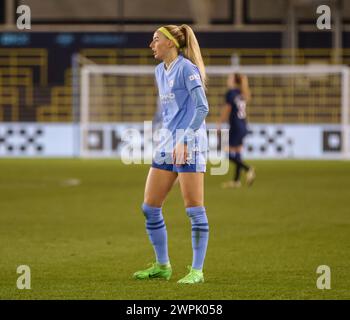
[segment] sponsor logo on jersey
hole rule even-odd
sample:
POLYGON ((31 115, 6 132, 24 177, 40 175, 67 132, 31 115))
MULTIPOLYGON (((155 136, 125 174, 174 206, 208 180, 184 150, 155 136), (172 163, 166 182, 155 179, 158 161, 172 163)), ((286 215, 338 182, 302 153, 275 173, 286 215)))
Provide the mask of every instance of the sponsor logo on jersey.
POLYGON ((173 93, 167 93, 169 94, 165 94, 163 95, 161 94, 159 95, 162 103, 167 104, 165 103, 170 103, 171 101, 175 99, 175 94, 173 93))
POLYGON ((196 79, 199 80, 200 78, 199 74, 193 74, 189 76, 189 80, 192 81, 196 79))

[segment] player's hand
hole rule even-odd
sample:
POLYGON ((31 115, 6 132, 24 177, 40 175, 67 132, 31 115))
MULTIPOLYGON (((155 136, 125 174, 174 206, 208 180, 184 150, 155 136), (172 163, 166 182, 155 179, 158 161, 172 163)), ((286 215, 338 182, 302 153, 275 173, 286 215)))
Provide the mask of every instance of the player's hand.
POLYGON ((188 154, 187 151, 187 145, 185 144, 180 143, 176 145, 173 151, 173 162, 176 166, 180 166, 186 163, 188 154))

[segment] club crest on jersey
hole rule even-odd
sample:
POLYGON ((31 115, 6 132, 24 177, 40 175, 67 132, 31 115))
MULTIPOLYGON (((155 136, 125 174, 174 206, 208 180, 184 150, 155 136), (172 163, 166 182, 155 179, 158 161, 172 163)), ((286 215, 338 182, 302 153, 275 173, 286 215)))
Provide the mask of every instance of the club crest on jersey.
POLYGON ((193 74, 189 76, 189 80, 192 81, 196 79, 199 80, 200 78, 199 74, 193 74))
POLYGON ((170 88, 172 88, 174 84, 174 80, 170 80, 169 83, 168 83, 170 88))

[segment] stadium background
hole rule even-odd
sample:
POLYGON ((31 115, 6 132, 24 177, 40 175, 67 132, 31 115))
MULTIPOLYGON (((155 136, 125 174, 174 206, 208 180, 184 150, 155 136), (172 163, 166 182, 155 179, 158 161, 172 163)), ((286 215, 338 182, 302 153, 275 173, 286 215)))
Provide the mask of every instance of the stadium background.
MULTIPOLYGON (((276 0, 181 0, 177 1, 139 0, 78 0, 74 1, 54 0, 0 0, 0 159, 0 168, 2 251, 3 255, 0 298, 157 298, 152 294, 159 284, 144 285, 131 283, 127 275, 145 262, 151 252, 142 231, 142 217, 135 213, 133 225, 123 214, 139 211, 147 166, 126 167, 112 156, 114 160, 44 159, 39 157, 80 157, 78 129, 80 122, 80 68, 85 64, 124 65, 156 65, 148 46, 153 33, 159 25, 188 23, 194 27, 207 66, 292 65, 350 65, 350 1, 276 0), (24 293, 15 288, 15 269, 18 264, 33 264, 33 290, 24 293), (318 30, 316 8, 322 4, 329 5, 332 11, 332 30, 318 30), (31 7, 31 30, 18 31, 16 7, 23 4, 31 7)), ((344 273, 349 262, 348 197, 350 168, 347 161, 294 161, 295 157, 316 159, 343 158, 339 80, 330 77, 318 80, 296 99, 284 83, 252 81, 253 102, 248 107, 248 119, 254 134, 264 140, 248 144, 247 158, 285 158, 290 160, 254 161, 258 174, 258 183, 252 190, 240 190, 233 195, 218 188, 224 177, 209 176, 207 180, 208 207, 214 212, 212 249, 208 257, 208 286, 198 292, 191 289, 171 293, 166 285, 160 284, 158 298, 348 298, 349 280, 344 273), (336 289, 328 293, 315 289, 316 266, 329 263, 334 267, 336 289), (214 272, 222 259, 237 276, 232 284, 214 272), (293 134, 296 125, 307 130, 315 126, 316 132, 293 134), (295 139, 303 142, 301 153, 294 151, 295 139)), ((152 119, 157 109, 153 82, 134 83, 135 77, 125 84, 143 91, 147 99, 139 101, 132 90, 117 91, 112 113, 102 114, 100 121, 126 125, 152 119)), ((170 246, 179 262, 186 263, 174 242, 182 245, 190 256, 188 229, 183 214, 169 215, 170 246)), ((211 110, 207 122, 215 124, 223 99, 224 83, 212 81, 208 96, 211 110)), ((168 211, 182 211, 176 189, 169 199, 168 211)), ((117 135, 113 150, 121 140, 117 135)), ((103 127, 96 138, 105 132, 103 127)), ((99 142, 92 149, 99 149, 99 142)))

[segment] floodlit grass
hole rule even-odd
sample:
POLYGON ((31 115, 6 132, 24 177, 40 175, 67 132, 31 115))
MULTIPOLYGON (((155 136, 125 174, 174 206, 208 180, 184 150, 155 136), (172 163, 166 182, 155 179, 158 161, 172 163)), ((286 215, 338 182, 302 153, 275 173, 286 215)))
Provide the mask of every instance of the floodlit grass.
POLYGON ((168 231, 170 257, 174 272, 171 281, 137 281, 132 279, 132 274, 154 260, 153 251, 144 228, 144 218, 140 209, 143 199, 144 184, 149 165, 127 166, 116 160, 18 160, 3 159, 0 163, 0 299, 350 299, 350 162, 334 161, 253 161, 257 171, 257 180, 252 188, 244 187, 238 190, 222 190, 219 185, 229 177, 206 174, 206 205, 210 228, 210 237, 204 272, 206 283, 194 286, 177 285, 176 281, 186 273, 192 259, 190 222, 185 212, 178 185, 171 192, 163 209, 168 231), (19 290, 16 286, 17 276, 16 270, 19 265, 28 265, 31 269, 31 290, 19 290), (331 290, 316 289, 317 269, 318 265, 328 265, 331 269, 331 290))

